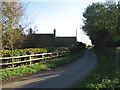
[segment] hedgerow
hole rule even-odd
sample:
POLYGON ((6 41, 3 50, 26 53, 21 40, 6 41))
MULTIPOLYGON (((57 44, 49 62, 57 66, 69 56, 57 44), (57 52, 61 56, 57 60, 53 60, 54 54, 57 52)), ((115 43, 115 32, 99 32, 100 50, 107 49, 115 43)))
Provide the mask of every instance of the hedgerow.
POLYGON ((9 50, 2 50, 2 57, 6 57, 19 56, 27 55, 34 54, 46 53, 48 51, 44 48, 25 48, 27 49, 23 49, 9 50))
POLYGON ((36 54, 44 53, 51 52, 56 52, 60 51, 58 52, 63 51, 69 51, 67 47, 53 47, 49 48, 30 48, 22 49, 8 50, 2 50, 2 57, 6 57, 19 56, 27 55, 36 54))

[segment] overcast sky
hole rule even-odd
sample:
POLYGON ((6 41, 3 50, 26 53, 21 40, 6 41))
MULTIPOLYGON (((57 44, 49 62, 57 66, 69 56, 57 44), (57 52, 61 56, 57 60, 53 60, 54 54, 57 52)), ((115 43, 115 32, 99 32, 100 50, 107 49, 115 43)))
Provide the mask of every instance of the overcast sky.
POLYGON ((26 9, 26 14, 25 12, 26 19, 28 22, 32 22, 32 25, 29 26, 32 27, 32 28, 36 26, 37 26, 38 31, 35 33, 53 33, 54 27, 56 30, 56 35, 59 36, 76 36, 76 28, 77 30, 77 41, 83 42, 89 44, 91 44, 91 42, 87 36, 84 33, 81 28, 81 24, 82 26, 83 24, 82 18, 83 20, 82 13, 84 12, 88 5, 93 3, 94 2, 103 2, 104 0, 72 0, 43 0, 45 1, 39 0, 35 0, 37 1, 32 2, 34 1, 30 2, 30 3, 26 9))

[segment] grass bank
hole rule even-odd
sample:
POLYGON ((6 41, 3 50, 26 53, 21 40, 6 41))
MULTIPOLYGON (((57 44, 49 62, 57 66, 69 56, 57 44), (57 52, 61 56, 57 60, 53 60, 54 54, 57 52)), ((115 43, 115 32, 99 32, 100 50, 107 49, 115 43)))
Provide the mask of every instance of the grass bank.
POLYGON ((3 81, 15 78, 19 76, 19 77, 33 73, 37 73, 37 72, 51 68, 55 68, 60 66, 63 65, 64 65, 73 61, 74 60, 75 60, 80 57, 82 56, 82 52, 79 52, 68 56, 59 58, 57 60, 57 58, 50 61, 48 60, 47 62, 47 60, 43 63, 38 64, 27 67, 20 68, 12 70, 7 70, 0 72, 1 74, 2 72, 2 79, 3 81))
MULTIPOLYGON (((101 53, 100 52, 95 50, 95 51, 99 58, 99 65, 95 71, 83 81, 78 85, 77 84, 76 88, 120 88, 120 80, 119 75, 116 74, 117 71, 116 64, 115 60, 111 60, 106 57, 101 53)), ((119 69, 120 71, 120 68, 119 69)))

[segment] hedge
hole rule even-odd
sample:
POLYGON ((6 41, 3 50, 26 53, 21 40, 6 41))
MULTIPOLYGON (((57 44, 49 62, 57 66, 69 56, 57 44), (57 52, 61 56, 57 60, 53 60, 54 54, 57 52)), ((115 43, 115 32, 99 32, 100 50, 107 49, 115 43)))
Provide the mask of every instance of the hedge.
POLYGON ((29 48, 23 49, 9 50, 2 50, 2 57, 6 57, 19 56, 27 55, 36 54, 44 53, 51 52, 56 52, 65 51, 69 51, 67 47, 54 47, 50 48, 29 48))
POLYGON ((23 49, 9 50, 2 50, 2 57, 6 57, 19 56, 28 55, 33 54, 46 53, 48 51, 44 48, 25 48, 27 49, 23 49))

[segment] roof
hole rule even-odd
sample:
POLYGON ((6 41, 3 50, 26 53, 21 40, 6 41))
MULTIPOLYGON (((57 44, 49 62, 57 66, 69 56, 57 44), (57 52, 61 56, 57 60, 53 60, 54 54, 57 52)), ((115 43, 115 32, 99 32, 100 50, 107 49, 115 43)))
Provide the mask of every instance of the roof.
POLYGON ((53 34, 31 34, 34 35, 55 35, 53 34))
POLYGON ((39 38, 52 37, 54 37, 54 34, 32 34, 34 37, 39 38))
POLYGON ((75 37, 55 37, 58 38, 77 38, 75 37))

